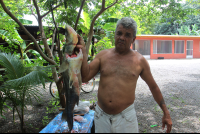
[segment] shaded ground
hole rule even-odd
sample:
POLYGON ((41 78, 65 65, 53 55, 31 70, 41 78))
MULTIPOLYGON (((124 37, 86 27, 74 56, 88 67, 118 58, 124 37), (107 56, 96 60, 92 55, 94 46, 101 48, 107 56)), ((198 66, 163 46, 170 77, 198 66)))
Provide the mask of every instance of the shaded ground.
MULTIPOLYGON (((160 88, 165 100, 165 102, 170 112, 173 124, 172 131, 170 132, 177 133, 200 133, 200 59, 186 59, 172 60, 162 59, 160 60, 148 60, 150 65, 152 74, 155 80, 160 88)), ((135 106, 137 114, 139 125, 139 133, 161 133, 165 132, 161 129, 162 111, 154 100, 148 87, 144 81, 139 77, 137 84, 136 91, 136 95, 135 106), (156 125, 153 127, 150 125, 156 125)), ((43 91, 43 102, 40 103, 34 102, 33 105, 28 105, 25 114, 25 122, 27 130, 27 133, 38 133, 47 125, 43 125, 44 117, 48 117, 50 122, 59 112, 57 109, 54 114, 46 114, 46 107, 49 107, 49 102, 51 99, 50 93, 48 91, 49 83, 47 83, 45 91, 43 91)), ((19 133, 21 132, 19 128, 20 126, 18 118, 16 114, 15 125, 12 121, 12 112, 6 109, 7 113, 3 115, 5 115, 7 119, 6 120, 0 117, 0 133, 19 133)), ((98 87, 99 75, 96 75, 96 84, 95 89, 93 92, 86 94, 81 92, 80 100, 85 100, 96 101, 96 96, 98 87)))

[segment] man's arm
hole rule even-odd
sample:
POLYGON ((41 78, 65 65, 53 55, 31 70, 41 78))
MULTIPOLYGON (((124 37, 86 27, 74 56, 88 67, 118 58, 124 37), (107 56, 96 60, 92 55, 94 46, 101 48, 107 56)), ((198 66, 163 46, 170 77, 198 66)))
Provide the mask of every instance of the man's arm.
POLYGON ((81 69, 82 82, 87 82, 91 79, 98 73, 99 69, 100 61, 97 55, 96 57, 95 57, 93 61, 89 64, 88 65, 87 59, 88 57, 86 51, 85 43, 81 36, 77 34, 78 38, 78 42, 76 47, 80 49, 82 49, 83 57, 83 59, 81 69))
POLYGON ((170 132, 172 127, 172 123, 171 119, 170 114, 167 108, 161 92, 152 75, 150 69, 150 67, 146 59, 143 56, 142 63, 142 67, 143 69, 140 75, 142 79, 146 82, 149 87, 152 94, 155 100, 159 105, 163 112, 164 113, 162 121, 163 125, 162 123, 162 128, 164 129, 166 123, 167 127, 167 128, 166 132, 168 133, 170 132))

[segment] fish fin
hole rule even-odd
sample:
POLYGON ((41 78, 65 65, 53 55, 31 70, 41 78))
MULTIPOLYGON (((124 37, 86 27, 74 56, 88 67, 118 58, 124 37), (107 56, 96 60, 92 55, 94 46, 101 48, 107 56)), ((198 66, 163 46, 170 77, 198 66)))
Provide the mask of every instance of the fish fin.
POLYGON ((62 116, 61 120, 64 121, 65 120, 66 121, 67 119, 67 115, 65 111, 64 110, 62 116))
POLYGON ((80 73, 76 76, 78 77, 79 87, 80 89, 82 86, 82 82, 81 73, 80 73))
MULTIPOLYGON (((77 107, 79 105, 79 101, 78 100, 77 103, 77 107)), ((79 96, 78 99, 79 100, 79 96)))
POLYGON ((62 96, 63 95, 65 95, 65 91, 66 92, 63 88, 61 91, 62 96))
POLYGON ((61 73, 67 70, 69 65, 67 62, 63 62, 59 68, 58 73, 61 73))
POLYGON ((69 81, 69 87, 72 88, 74 82, 72 76, 70 76, 69 81))

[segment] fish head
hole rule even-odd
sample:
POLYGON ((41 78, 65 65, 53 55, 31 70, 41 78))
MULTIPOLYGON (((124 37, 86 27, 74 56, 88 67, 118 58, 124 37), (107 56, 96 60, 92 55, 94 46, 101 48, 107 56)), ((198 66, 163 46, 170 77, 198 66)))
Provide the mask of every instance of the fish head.
POLYGON ((64 47, 63 52, 69 54, 67 55, 71 55, 75 52, 75 48, 78 42, 77 32, 76 34, 75 30, 71 27, 72 26, 66 25, 65 29, 65 33, 66 41, 64 47))
POLYGON ((63 61, 59 69, 59 73, 61 73, 65 71, 69 68, 69 64, 70 66, 74 66, 76 68, 80 68, 80 67, 82 63, 83 57, 82 50, 78 48, 76 48, 77 42, 78 44, 78 39, 77 34, 73 28, 71 26, 67 25, 66 24, 65 34, 66 40, 63 50, 63 58, 62 62, 63 61))

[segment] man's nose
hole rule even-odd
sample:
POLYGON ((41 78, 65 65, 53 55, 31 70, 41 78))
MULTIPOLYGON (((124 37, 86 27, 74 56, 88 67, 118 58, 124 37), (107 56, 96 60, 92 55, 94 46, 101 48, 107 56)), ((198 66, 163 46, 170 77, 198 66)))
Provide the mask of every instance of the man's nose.
POLYGON ((125 39, 124 35, 121 35, 120 38, 120 40, 125 40, 125 39))

